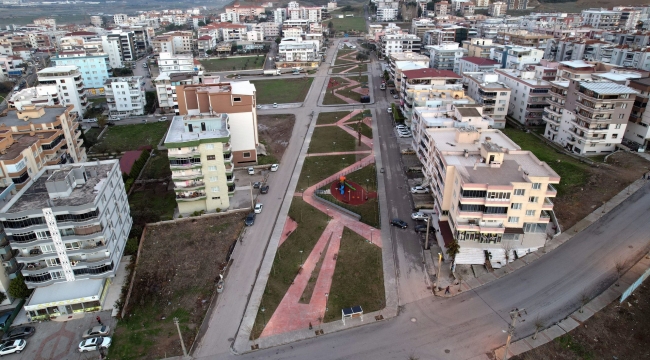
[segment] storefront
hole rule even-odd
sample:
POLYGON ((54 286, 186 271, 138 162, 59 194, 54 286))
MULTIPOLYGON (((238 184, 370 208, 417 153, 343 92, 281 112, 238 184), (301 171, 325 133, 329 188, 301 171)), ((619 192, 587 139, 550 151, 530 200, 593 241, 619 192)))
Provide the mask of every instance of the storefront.
POLYGON ((92 280, 81 280, 54 284, 46 287, 36 288, 24 306, 29 320, 35 321, 69 315, 82 312, 92 312, 101 310, 106 295, 112 279, 94 279, 92 280))

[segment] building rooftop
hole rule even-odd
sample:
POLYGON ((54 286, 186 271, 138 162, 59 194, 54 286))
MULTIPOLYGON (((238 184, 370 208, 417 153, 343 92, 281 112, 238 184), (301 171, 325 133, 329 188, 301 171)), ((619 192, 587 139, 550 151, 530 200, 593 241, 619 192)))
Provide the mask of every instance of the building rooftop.
POLYGON ((230 137, 230 131, 228 128, 228 114, 191 114, 174 116, 165 139, 165 144, 170 143, 178 143, 191 142, 210 139, 221 139, 230 137), (212 130, 202 131, 198 127, 192 132, 186 131, 187 123, 200 122, 210 122, 212 130))
POLYGON ((457 111, 459 112, 461 116, 466 117, 481 117, 481 115, 477 109, 473 107, 457 107, 457 111))
POLYGON ((609 80, 615 82, 623 82, 629 79, 637 79, 642 77, 642 75, 638 73, 626 72, 623 73, 619 72, 609 72, 605 73, 596 73, 591 76, 594 76, 600 78, 609 80))
POLYGON ((593 64, 586 63, 585 61, 581 60, 572 60, 570 61, 565 61, 559 62, 563 65, 574 68, 576 68, 595 67, 595 65, 593 64))
POLYGON ((29 309, 29 306, 35 306, 47 303, 52 303, 74 299, 89 298, 95 298, 95 300, 99 300, 99 296, 104 283, 104 279, 87 279, 70 282, 61 282, 50 285, 46 287, 38 287, 34 290, 33 294, 29 299, 29 303, 24 305, 29 309))
POLYGON ((9 111, 5 117, 0 117, 0 126, 3 124, 9 127, 14 126, 25 126, 31 124, 29 123, 36 124, 50 123, 57 120, 56 118, 61 115, 65 113, 66 107, 61 106, 59 107, 43 107, 44 114, 39 118, 31 118, 24 120, 18 118, 19 111, 9 111))
POLYGON ((15 213, 28 210, 39 209, 50 207, 57 207, 78 206, 93 203, 100 189, 105 185, 105 181, 113 167, 118 165, 117 159, 90 163, 79 163, 71 165, 57 165, 44 167, 15 197, 0 210, 3 213, 15 213), (51 198, 45 183, 65 177, 72 170, 81 168, 82 166, 85 171, 87 181, 83 184, 77 183, 69 195, 56 198, 51 198))
POLYGON ((496 65, 501 64, 497 61, 485 58, 475 57, 464 57, 459 60, 462 60, 467 61, 477 65, 482 66, 496 65))
POLYGON ((639 92, 627 86, 607 81, 581 81, 580 86, 585 88, 585 89, 593 91, 601 95, 606 95, 629 94, 636 94, 639 92))
POLYGON ((420 69, 403 71, 403 75, 410 79, 421 78, 455 78, 459 79, 462 77, 450 70, 441 70, 429 68, 424 68, 420 69))
POLYGON ((632 82, 647 86, 650 86, 650 77, 645 77, 647 78, 634 79, 630 81, 632 82))

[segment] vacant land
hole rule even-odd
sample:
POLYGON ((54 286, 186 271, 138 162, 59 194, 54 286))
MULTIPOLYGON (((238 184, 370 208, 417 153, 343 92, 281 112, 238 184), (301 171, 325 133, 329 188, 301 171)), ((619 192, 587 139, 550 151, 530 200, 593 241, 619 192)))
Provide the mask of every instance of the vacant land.
POLYGON ((109 128, 99 142, 92 149, 92 153, 115 152, 117 151, 122 152, 129 150, 135 150, 144 145, 151 145, 155 148, 163 137, 170 122, 152 122, 149 123, 115 126, 109 128))
POLYGON ((358 71, 365 72, 367 71, 367 64, 363 63, 362 64, 358 64, 355 68, 353 65, 347 66, 339 66, 331 69, 331 73, 334 74, 338 74, 351 68, 353 68, 345 73, 354 74, 360 72, 358 71))
POLYGON ((326 126, 324 127, 316 127, 314 130, 309 147, 308 153, 312 154, 316 153, 339 152, 343 152, 365 150, 370 150, 367 146, 363 144, 359 147, 356 139, 345 131, 337 126, 326 126))
POLYGON ((280 163, 290 140, 295 122, 295 115, 291 114, 281 114, 279 115, 258 115, 258 133, 260 138, 260 142, 266 146, 267 156, 258 156, 258 164, 269 164, 280 163))
MULTIPOLYGON (((328 222, 328 216, 305 202, 301 198, 295 197, 292 201, 289 211, 289 217, 298 223, 296 230, 284 241, 277 251, 261 303, 265 310, 267 320, 275 311, 298 272, 301 262, 301 251, 305 254, 309 254, 317 243, 328 222)), ((256 339, 263 330, 263 318, 261 312, 258 312, 254 328, 250 334, 256 339)))
POLYGON ((351 165, 356 161, 356 157, 353 155, 339 155, 335 156, 314 156, 306 157, 303 166, 297 186, 297 189, 303 189, 318 182, 351 165))
POLYGON ((341 320, 341 309, 360 305, 365 314, 385 308, 385 297, 381 248, 369 243, 362 237, 349 229, 345 227, 341 240, 328 301, 328 310, 325 314, 324 321, 328 322, 341 320))
POLYGON ((523 149, 532 151, 541 161, 544 161, 560 175, 561 179, 560 184, 554 185, 557 189, 558 193, 556 198, 552 200, 555 204, 554 209, 563 231, 572 226, 636 180, 650 169, 650 163, 635 154, 624 152, 619 152, 609 157, 606 164, 598 164, 591 166, 557 151, 543 142, 532 134, 507 127, 503 132, 523 149))
POLYGON ((130 209, 133 220, 133 228, 137 226, 144 227, 144 224, 164 220, 171 220, 176 206, 175 192, 167 190, 167 184, 159 183, 140 185, 134 185, 134 190, 129 198, 130 209))
POLYGON ((259 55, 257 56, 234 57, 219 59, 212 59, 200 60, 201 63, 206 70, 210 72, 229 71, 243 70, 262 69, 264 65, 265 55, 259 55))
POLYGON ((226 265, 226 258, 228 250, 237 237, 243 225, 243 215, 218 216, 148 227, 137 267, 135 281, 125 319, 120 321, 113 338, 113 343, 110 349, 110 357, 122 359, 156 359, 166 357, 183 355, 177 334, 172 318, 178 317, 186 348, 191 347, 210 302, 218 275, 226 265))
POLYGON ((294 103, 303 102, 308 92, 313 81, 313 78, 295 78, 271 80, 259 80, 251 81, 256 87, 258 104, 289 103, 294 103))
POLYGON ((349 31, 366 32, 366 26, 364 17, 356 16, 358 17, 333 18, 327 20, 323 22, 323 28, 327 28, 330 21, 333 23, 334 29, 336 31, 348 32, 349 31))
POLYGON ((153 179, 166 179, 171 177, 171 171, 169 167, 169 160, 167 155, 167 151, 154 150, 154 156, 150 160, 142 175, 142 180, 153 179))
POLYGON ((350 111, 342 111, 338 112, 323 112, 319 113, 317 120, 317 125, 327 124, 331 124, 335 123, 340 120, 344 117, 350 114, 350 111))
POLYGON ((331 77, 328 81, 327 90, 323 99, 323 105, 344 104, 348 104, 347 102, 334 95, 333 92, 357 102, 360 102, 361 93, 353 90, 359 88, 368 90, 368 78, 365 74, 361 76, 331 77), (352 85, 354 81, 356 84, 352 85))
POLYGON ((512 358, 512 360, 526 360, 549 359, 565 360, 592 359, 650 359, 650 352, 647 347, 650 331, 650 286, 646 281, 645 285, 641 285, 634 294, 621 304, 616 300, 589 319, 582 325, 566 334, 542 346, 512 358))

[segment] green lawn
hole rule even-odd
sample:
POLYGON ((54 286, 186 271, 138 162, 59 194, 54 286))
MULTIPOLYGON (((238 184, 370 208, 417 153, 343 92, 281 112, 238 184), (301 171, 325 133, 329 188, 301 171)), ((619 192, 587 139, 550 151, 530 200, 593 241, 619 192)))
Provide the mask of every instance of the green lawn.
POLYGON ((351 31, 366 32, 366 26, 365 19, 359 15, 354 17, 334 18, 327 20, 323 22, 323 28, 327 28, 330 21, 332 22, 336 31, 345 31, 343 32, 351 31))
POLYGON ((151 158, 148 164, 143 173, 142 179, 165 179, 171 177, 171 171, 169 167, 169 160, 167 155, 167 151, 154 150, 155 156, 151 158))
POLYGON ((356 157, 353 155, 343 155, 341 156, 320 156, 306 157, 303 166, 297 186, 297 189, 303 189, 320 181, 356 162, 356 157))
POLYGON ((255 325, 251 332, 256 339, 263 330, 264 320, 268 321, 276 309, 295 278, 301 263, 312 250, 327 225, 328 216, 305 202, 300 198, 294 196, 289 211, 289 216, 298 223, 298 227, 285 241, 282 245, 278 248, 264 293, 260 308, 265 307, 264 315, 261 311, 258 312, 255 325))
MULTIPOLYGON (((309 154, 319 153, 336 152, 353 151, 357 150, 357 139, 352 136, 337 126, 329 126, 325 127, 316 127, 312 136, 308 151, 309 154)), ((363 144, 362 143, 362 148, 368 149, 363 144)))
MULTIPOLYGON (((373 227, 379 228, 379 206, 377 198, 371 199, 360 205, 351 205, 338 201, 333 195, 320 195, 321 197, 342 207, 360 215, 361 217, 361 221, 373 227)), ((376 168, 374 164, 362 168, 347 175, 346 176, 347 179, 363 186, 367 191, 372 192, 376 191, 376 168)), ((330 189, 330 185, 328 184, 320 188, 324 190, 330 189)))
POLYGON ((232 57, 221 59, 213 59, 199 60, 207 72, 211 72, 244 70, 262 69, 265 61, 265 55, 260 55, 258 56, 232 57))
POLYGON ((308 92, 313 81, 313 78, 290 78, 286 79, 266 80, 260 80, 250 81, 256 86, 257 98, 257 104, 290 103, 294 103, 303 102, 308 92))
POLYGON ((176 204, 175 193, 172 191, 168 191, 162 194, 159 194, 152 190, 148 190, 146 191, 134 191, 129 198, 129 202, 131 211, 131 215, 134 219, 134 224, 141 222, 137 220, 143 219, 143 223, 162 221, 160 220, 172 220, 176 204))
POLYGON ((341 320, 341 309, 356 306, 361 306, 365 314, 385 308, 385 297, 381 248, 369 243, 362 237, 345 227, 340 241, 340 245, 328 300, 328 310, 325 315, 325 322, 341 320))
POLYGON ((502 130, 505 134, 523 149, 531 151, 539 160, 547 162, 549 166, 555 170, 561 178, 560 184, 554 185, 558 192, 558 197, 563 196, 566 189, 586 184, 587 179, 589 175, 586 170, 589 166, 576 160, 571 157, 557 151, 543 142, 532 134, 508 127, 502 130))
POLYGON ((364 123, 359 123, 358 126, 355 122, 355 124, 349 124, 345 126, 347 126, 353 130, 356 132, 359 126, 361 129, 361 134, 371 139, 372 139, 372 128, 367 125, 364 123))
POLYGON ((89 98, 88 100, 95 105, 99 105, 107 103, 106 98, 89 98))
POLYGON ((110 127, 106 132, 98 144, 93 148, 93 152, 100 153, 106 151, 118 151, 123 152, 129 150, 135 150, 139 147, 145 145, 151 145, 155 148, 161 140, 167 129, 169 122, 152 122, 132 125, 123 125, 110 127))
MULTIPOLYGON (((346 74, 354 74, 359 72, 359 68, 361 68, 361 72, 366 72, 367 70, 367 64, 363 63, 365 64, 359 64, 357 68, 354 68, 354 69, 347 72, 346 74)), ((349 66, 341 66, 330 69, 332 74, 337 74, 348 69, 352 67, 352 65, 347 65, 349 66)))
MULTIPOLYGON (((367 86, 368 84, 368 78, 365 74, 361 76, 349 76, 345 78, 337 77, 330 78, 337 81, 342 84, 333 89, 340 95, 347 97, 358 102, 362 95, 352 90, 358 87, 367 86), (344 79, 348 79, 356 81, 360 83, 359 85, 345 88, 341 90, 336 90, 348 84, 344 79)), ((339 98, 332 94, 332 89, 328 88, 325 95, 323 99, 323 105, 347 104, 345 101, 339 98)))
POLYGON ((350 111, 342 111, 340 112, 323 112, 319 113, 317 120, 317 125, 324 124, 331 124, 335 123, 344 117, 350 114, 350 111))

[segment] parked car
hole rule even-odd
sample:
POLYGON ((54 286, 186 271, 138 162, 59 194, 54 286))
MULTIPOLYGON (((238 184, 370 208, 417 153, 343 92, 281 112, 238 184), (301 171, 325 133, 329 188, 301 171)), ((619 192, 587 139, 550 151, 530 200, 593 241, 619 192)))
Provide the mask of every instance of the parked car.
POLYGON ((261 182, 254 182, 253 184, 253 188, 255 189, 259 189, 261 185, 261 182))
POLYGON ((101 326, 96 326, 89 329, 85 332, 82 336, 83 339, 89 338, 108 335, 110 332, 110 328, 109 326, 99 325, 101 326))
POLYGON ((263 194, 267 194, 269 190, 269 185, 265 184, 263 184, 260 189, 260 193, 263 194))
POLYGON ((17 339, 22 339, 27 338, 33 335, 35 331, 35 328, 30 326, 22 326, 20 327, 16 327, 11 329, 2 337, 2 341, 5 341, 17 339))
POLYGON ((107 126, 114 126, 116 125, 115 122, 111 121, 108 121, 107 124, 107 126))
POLYGON ((388 113, 392 113, 392 108, 388 108, 387 111, 388 113))
POLYGON ((79 352, 84 352, 97 350, 100 348, 108 348, 112 342, 110 337, 96 337, 87 339, 81 341, 78 347, 79 352))
POLYGON ((406 229, 408 226, 408 224, 402 220, 400 219, 394 218, 396 219, 392 219, 390 223, 392 226, 401 227, 399 228, 406 229))
POLYGON ((414 220, 427 220, 428 218, 429 217, 425 214, 421 212, 414 212, 416 213, 412 213, 411 218, 414 220))
POLYGON ((254 208, 254 213, 258 214, 262 212, 263 208, 263 204, 259 203, 257 203, 254 208))
POLYGON ((256 215, 255 214, 254 212, 248 214, 245 219, 245 225, 247 226, 251 226, 254 224, 256 215))
POLYGON ((248 170, 247 169, 249 175, 254 175, 255 173, 255 169, 253 167, 249 167, 248 170))
POLYGON ((169 119, 165 116, 164 116, 160 118, 159 117, 159 121, 164 122, 162 121, 166 121, 169 119))
POLYGON ((412 136, 413 135, 409 132, 407 133, 403 132, 398 133, 398 135, 400 138, 407 138, 412 136))
POLYGON ((0 327, 6 327, 8 321, 11 316, 12 312, 7 312, 0 315, 0 327))
POLYGON ((278 106, 278 104, 277 103, 273 103, 273 108, 277 108, 278 106))
POLYGON ((403 125, 399 124, 401 125, 397 125, 394 127, 398 130, 409 130, 409 128, 405 125, 403 125))
MULTIPOLYGON (((426 233, 428 226, 429 225, 423 224, 425 225, 420 224, 422 225, 416 225, 414 228, 415 231, 419 233, 426 233)), ((429 227, 429 232, 431 233, 435 233, 435 228, 433 227, 429 227)))
POLYGON ((17 340, 12 340, 5 342, 1 345, 0 346, 0 356, 16 353, 19 353, 25 348, 26 344, 26 340, 22 339, 15 339, 17 340))
POLYGON ((420 186, 416 186, 411 188, 411 193, 415 194, 428 193, 430 192, 429 188, 427 187, 420 186))
POLYGON ((394 100, 395 99, 398 99, 398 95, 394 94, 396 95, 393 95, 394 100))
POLYGON ((276 172, 278 170, 279 166, 279 164, 273 164, 270 169, 271 172, 276 172))
POLYGON ((258 108, 256 109, 261 109, 262 107, 263 106, 258 104, 256 107, 258 108))
POLYGON ((237 77, 237 79, 241 79, 241 75, 237 75, 236 79, 237 77))
POLYGON ((392 95, 396 93, 394 89, 391 89, 390 92, 391 96, 392 95))

